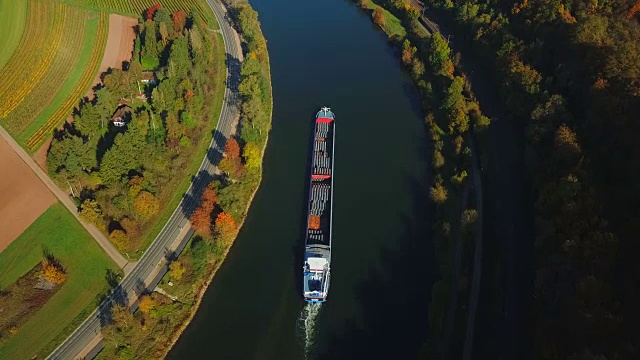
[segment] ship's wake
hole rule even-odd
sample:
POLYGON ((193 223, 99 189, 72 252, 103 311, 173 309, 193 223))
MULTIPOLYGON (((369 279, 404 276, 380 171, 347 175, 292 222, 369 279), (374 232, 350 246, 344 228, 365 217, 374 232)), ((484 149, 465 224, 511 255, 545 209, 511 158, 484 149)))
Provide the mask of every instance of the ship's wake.
POLYGON ((322 303, 307 303, 301 312, 298 320, 300 332, 302 336, 304 341, 304 345, 305 359, 309 359, 310 354, 314 341, 316 330, 316 323, 317 317, 321 308, 322 303))

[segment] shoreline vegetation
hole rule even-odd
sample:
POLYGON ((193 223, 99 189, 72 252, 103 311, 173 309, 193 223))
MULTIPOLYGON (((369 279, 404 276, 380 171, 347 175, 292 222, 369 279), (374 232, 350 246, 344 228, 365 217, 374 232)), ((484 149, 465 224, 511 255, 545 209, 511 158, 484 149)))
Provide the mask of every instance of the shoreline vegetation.
MULTIPOLYGON (((468 301, 471 295, 474 255, 479 259, 479 254, 474 251, 474 243, 482 240, 482 209, 477 209, 482 190, 480 183, 481 174, 477 162, 481 155, 474 153, 483 148, 485 133, 491 122, 489 118, 483 115, 466 76, 459 66, 459 56, 452 56, 448 43, 437 31, 430 35, 419 20, 420 10, 405 0, 354 0, 359 7, 370 14, 373 22, 381 28, 400 52, 401 61, 410 73, 422 96, 426 127, 432 142, 432 167, 434 182, 429 191, 430 198, 435 205, 434 232, 435 259, 440 259, 436 266, 436 280, 432 287, 429 308, 429 337, 420 352, 422 357, 448 355, 450 343, 464 343, 467 317, 463 312, 470 307, 468 301), (478 137, 479 143, 474 146, 473 137, 478 137)), ((475 317, 475 309, 469 312, 469 317, 475 317)), ((461 352, 451 357, 463 357, 461 352)))
POLYGON ((169 270, 158 286, 163 293, 170 292, 175 301, 163 294, 155 292, 141 296, 136 311, 132 313, 126 308, 116 305, 112 309, 112 322, 103 329, 105 348, 98 354, 97 359, 127 358, 161 358, 166 356, 196 314, 204 295, 235 241, 262 179, 262 163, 270 129, 273 105, 269 61, 265 39, 261 32, 257 14, 246 1, 234 1, 233 5, 226 4, 242 39, 246 54, 242 67, 239 89, 242 101, 239 134, 230 136, 225 147, 225 152, 218 166, 221 172, 203 192, 201 205, 191 214, 191 222, 196 232, 180 255, 170 263, 169 270))
MULTIPOLYGON (((429 0, 428 4, 444 19, 451 23, 464 43, 471 44, 473 53, 495 81, 494 88, 504 102, 504 120, 516 129, 524 148, 521 155, 532 195, 526 206, 531 215, 533 234, 511 259, 520 265, 504 270, 518 276, 525 274, 526 283, 515 290, 522 292, 505 301, 527 301, 520 313, 505 315, 521 319, 518 330, 522 335, 500 340, 513 343, 513 354, 503 354, 507 358, 528 355, 536 359, 638 359, 638 333, 635 325, 640 316, 637 305, 640 295, 637 279, 640 267, 638 260, 638 167, 637 116, 640 90, 639 1, 613 1, 605 3, 516 1, 512 2, 429 0)), ((492 311, 499 315, 508 304, 498 303, 492 311)))

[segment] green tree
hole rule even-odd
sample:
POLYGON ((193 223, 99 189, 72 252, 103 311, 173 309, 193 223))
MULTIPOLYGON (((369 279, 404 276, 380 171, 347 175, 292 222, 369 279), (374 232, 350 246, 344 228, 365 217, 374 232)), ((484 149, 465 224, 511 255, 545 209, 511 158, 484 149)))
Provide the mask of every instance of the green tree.
POLYGON ((171 45, 170 52, 169 62, 168 66, 169 76, 175 77, 181 79, 183 79, 187 77, 189 70, 192 66, 189 53, 188 40, 184 35, 174 39, 171 45))
POLYGON ((438 32, 437 32, 431 35, 431 41, 429 51, 429 62, 433 67, 437 73, 442 73, 443 67, 446 61, 449 60, 450 52, 451 51, 447 42, 438 32))

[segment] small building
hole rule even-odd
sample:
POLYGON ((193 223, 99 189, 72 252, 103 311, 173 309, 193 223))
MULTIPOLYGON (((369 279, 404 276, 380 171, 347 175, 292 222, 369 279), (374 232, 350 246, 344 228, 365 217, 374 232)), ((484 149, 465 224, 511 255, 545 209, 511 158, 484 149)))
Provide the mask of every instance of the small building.
POLYGON ((123 104, 118 107, 113 115, 111 120, 114 125, 114 126, 119 127, 125 126, 130 120, 131 118, 131 114, 132 110, 127 104, 123 104))
POLYGON ((156 73, 153 71, 143 71, 142 73, 142 77, 140 81, 144 84, 156 85, 157 84, 157 80, 156 73))

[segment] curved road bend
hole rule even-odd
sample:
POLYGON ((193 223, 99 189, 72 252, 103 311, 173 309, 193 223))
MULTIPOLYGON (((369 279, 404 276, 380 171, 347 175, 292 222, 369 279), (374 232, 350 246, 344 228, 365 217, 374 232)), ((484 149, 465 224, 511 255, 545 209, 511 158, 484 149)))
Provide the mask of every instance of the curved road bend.
MULTIPOLYGON (((46 359, 74 359, 91 343, 100 335, 101 326, 113 303, 128 303, 140 294, 141 286, 159 266, 166 254, 180 235, 184 236, 183 227, 190 227, 188 219, 184 213, 183 209, 193 209, 197 203, 196 195, 201 193, 215 173, 217 164, 221 158, 226 140, 233 130, 233 125, 237 117, 236 94, 240 70, 239 64, 242 57, 241 48, 238 41, 239 37, 226 16, 226 9, 218 0, 207 0, 208 4, 212 9, 219 24, 224 43, 227 61, 227 77, 224 100, 218 124, 208 151, 201 165, 197 174, 183 199, 157 237, 131 271, 106 299, 99 306, 64 342, 49 355, 46 359)), ((184 245, 189 237, 185 236, 180 245, 184 245)))

